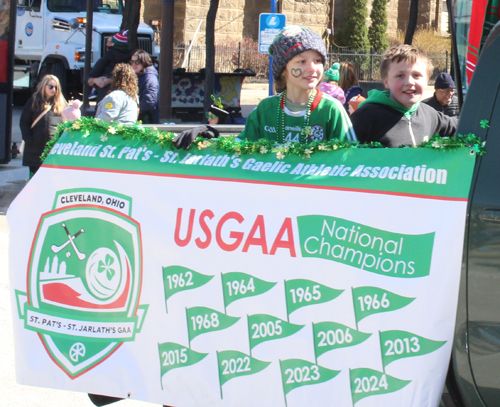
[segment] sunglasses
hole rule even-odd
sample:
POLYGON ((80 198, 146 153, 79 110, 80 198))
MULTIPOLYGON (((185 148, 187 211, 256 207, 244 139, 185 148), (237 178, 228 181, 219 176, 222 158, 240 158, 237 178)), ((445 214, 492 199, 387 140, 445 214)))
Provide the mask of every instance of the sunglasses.
POLYGON ((55 89, 56 90, 57 90, 57 86, 52 85, 48 84, 47 87, 49 90, 55 89))
POLYGON ((130 61, 131 65, 139 65, 142 63, 138 60, 132 60, 130 61))

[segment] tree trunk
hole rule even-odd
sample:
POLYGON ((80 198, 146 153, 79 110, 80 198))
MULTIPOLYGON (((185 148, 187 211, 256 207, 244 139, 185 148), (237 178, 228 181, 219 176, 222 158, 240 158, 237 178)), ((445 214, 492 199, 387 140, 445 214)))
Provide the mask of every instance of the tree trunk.
POLYGON ((206 63, 205 70, 204 103, 204 110, 205 116, 208 111, 212 103, 211 97, 214 93, 215 75, 215 21, 219 3, 219 0, 210 0, 210 6, 207 14, 206 23, 206 63))
POLYGON ((120 31, 128 30, 128 44, 132 50, 137 50, 138 46, 137 31, 140 19, 141 3, 143 3, 139 0, 130 0, 126 1, 123 12, 123 17, 121 26, 120 31))
POLYGON ((405 37, 404 43, 410 45, 412 44, 413 37, 417 26, 418 14, 418 0, 411 0, 410 7, 410 12, 408 25, 407 30, 405 37))

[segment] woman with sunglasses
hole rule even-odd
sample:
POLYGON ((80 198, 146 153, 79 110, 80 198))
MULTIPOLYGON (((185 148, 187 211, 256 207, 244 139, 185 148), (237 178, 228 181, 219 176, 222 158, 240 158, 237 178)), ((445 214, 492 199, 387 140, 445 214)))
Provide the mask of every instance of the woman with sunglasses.
POLYGON ((159 88, 158 72, 154 66, 149 54, 143 50, 137 50, 132 56, 130 62, 134 71, 138 77, 140 108, 139 119, 145 124, 151 124, 159 122, 158 102, 159 88))
POLYGON ((23 155, 23 165, 29 167, 30 171, 30 177, 38 170, 42 163, 40 157, 45 147, 46 143, 50 140, 58 124, 62 122, 61 115, 64 109, 68 106, 67 102, 62 94, 59 79, 53 75, 45 75, 38 84, 35 92, 25 105, 20 120, 20 127, 23 140, 25 143, 23 155))

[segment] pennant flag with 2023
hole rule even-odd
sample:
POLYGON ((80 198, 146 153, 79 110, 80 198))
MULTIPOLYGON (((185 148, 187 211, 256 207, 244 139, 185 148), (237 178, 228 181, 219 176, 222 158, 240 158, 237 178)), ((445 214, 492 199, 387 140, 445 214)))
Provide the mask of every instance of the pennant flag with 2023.
POLYGON ((356 319, 357 323, 366 317, 377 313, 388 312, 400 309, 411 303, 415 298, 404 297, 386 290, 376 287, 365 286, 367 287, 358 287, 352 289, 354 306, 356 319))
POLYGON ((380 341, 382 354, 382 358, 384 367, 394 361, 399 359, 423 355, 431 353, 443 346, 448 341, 437 341, 429 339, 423 337, 409 332, 396 330, 380 332, 380 341))
POLYGON ((180 344, 170 342, 159 344, 159 353, 161 369, 161 376, 162 376, 169 371, 176 368, 186 367, 197 363, 206 357, 209 353, 200 353, 192 350, 180 344))
POLYGON ((164 285, 165 301, 178 292, 197 288, 202 286, 211 280, 214 276, 204 275, 195 271, 182 266, 169 266, 167 267, 163 267, 163 279, 164 285))
POLYGON ((285 396, 291 391, 302 386, 313 385, 326 382, 332 379, 338 375, 340 371, 329 369, 308 361, 300 359, 289 359, 287 360, 280 360, 280 365, 283 388, 285 396))
POLYGON ((251 275, 239 272, 222 273, 222 279, 224 299, 224 304, 227 308, 229 304, 242 298, 254 296, 262 294, 268 291, 276 285, 276 282, 268 282, 257 278, 251 275))
POLYGON ((298 309, 305 306, 327 302, 336 298, 345 290, 340 290, 331 288, 313 281, 302 279, 291 280, 285 281, 287 312, 289 315, 298 309))
POLYGON ((238 377, 255 374, 265 369, 271 362, 263 361, 259 360, 239 351, 228 350, 226 351, 221 351, 217 352, 220 386, 221 386, 231 379, 238 377))
POLYGON ((354 405, 360 400, 367 397, 391 393, 395 392, 405 387, 410 381, 398 379, 383 372, 367 368, 350 369, 350 376, 351 392, 353 403, 354 405))
POLYGON ((250 348, 251 350, 260 343, 276 339, 283 338, 290 336, 302 329, 306 325, 299 325, 290 323, 274 316, 263 314, 248 315, 248 325, 250 348))
POLYGON ((193 307, 186 309, 189 341, 202 334, 210 332, 222 330, 230 327, 236 323, 241 317, 233 317, 212 309, 205 307, 193 307))
POLYGON ((313 323, 314 343, 316 357, 317 357, 331 350, 341 348, 355 346, 363 342, 371 336, 371 333, 367 333, 356 330, 342 324, 333 322, 321 322, 319 323, 313 323))

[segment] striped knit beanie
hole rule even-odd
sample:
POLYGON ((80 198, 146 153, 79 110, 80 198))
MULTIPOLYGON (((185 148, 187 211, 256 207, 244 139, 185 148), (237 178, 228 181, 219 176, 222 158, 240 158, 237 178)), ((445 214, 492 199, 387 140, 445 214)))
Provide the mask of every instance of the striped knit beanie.
POLYGON ((122 48, 120 49, 128 48, 128 30, 124 30, 124 31, 120 33, 116 33, 112 38, 112 42, 113 42, 115 48, 122 48))

